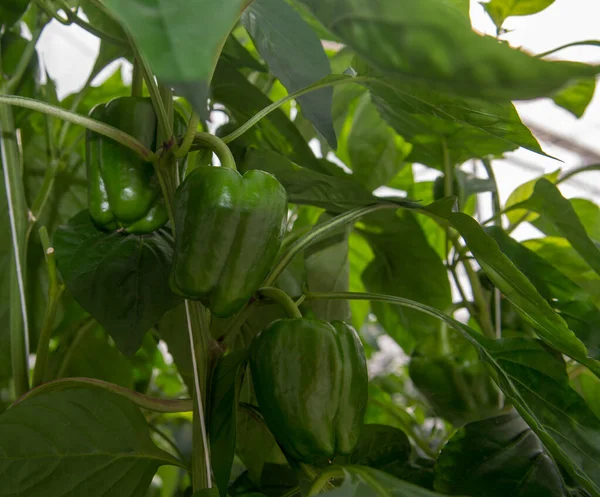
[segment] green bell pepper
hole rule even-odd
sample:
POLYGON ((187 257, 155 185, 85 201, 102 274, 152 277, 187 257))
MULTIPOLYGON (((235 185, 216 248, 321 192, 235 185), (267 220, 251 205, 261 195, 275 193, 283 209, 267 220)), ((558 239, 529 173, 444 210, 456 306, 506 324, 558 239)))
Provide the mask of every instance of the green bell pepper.
MULTIPOLYGON (((168 214, 157 175, 152 164, 145 161, 134 152, 113 140, 88 130, 86 145, 86 159, 88 183, 88 202, 90 214, 94 222, 100 227, 107 230, 122 228, 131 233, 149 233, 163 226, 168 221, 168 214)), ((150 99, 139 97, 121 97, 95 107, 90 114, 92 118, 113 126, 136 138, 151 150, 155 150, 158 124, 157 118, 150 99)))
POLYGON ((344 322, 338 321, 329 322, 313 319, 282 319, 272 323, 254 339, 250 352, 250 364, 253 384, 260 409, 267 425, 285 452, 296 460, 311 464, 322 464, 338 455, 347 455, 351 453, 359 439, 367 402, 368 384, 366 361, 362 344, 355 330, 344 322))
POLYGON ((189 173, 175 193, 175 254, 171 281, 174 291, 188 298, 202 301, 216 317, 228 317, 240 310, 258 289, 269 270, 278 252, 285 229, 287 210, 287 197, 283 186, 270 174, 256 170, 250 171, 242 176, 232 168, 201 166, 189 173))

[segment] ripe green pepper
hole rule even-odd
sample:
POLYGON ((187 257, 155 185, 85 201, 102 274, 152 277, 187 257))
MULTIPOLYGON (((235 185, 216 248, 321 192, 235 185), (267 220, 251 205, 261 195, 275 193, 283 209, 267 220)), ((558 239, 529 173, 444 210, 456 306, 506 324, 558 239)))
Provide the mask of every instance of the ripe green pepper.
POLYGON ((189 173, 175 193, 175 225, 176 237, 172 281, 173 290, 191 299, 201 300, 216 317, 228 317, 240 310, 258 289, 269 270, 278 252, 284 232, 287 213, 287 195, 282 185, 270 174, 256 170, 250 171, 242 176, 232 168, 201 166, 189 173))
MULTIPOLYGON (((86 159, 88 183, 88 202, 90 214, 95 223, 105 230, 124 228, 127 232, 140 234, 149 233, 163 226, 168 219, 168 215, 158 178, 152 164, 146 162, 133 151, 113 140, 88 130, 86 145, 86 159)), ((158 122, 150 99, 139 97, 121 97, 93 108, 89 116, 117 128, 136 138, 151 150, 155 150, 158 122)))
POLYGON ((366 361, 363 348, 356 331, 344 322, 338 321, 329 322, 312 319, 282 319, 272 323, 253 340, 250 353, 250 364, 253 384, 260 409, 267 425, 285 452, 296 460, 311 464, 322 464, 336 456, 350 454, 358 442, 367 402, 368 384, 366 361))

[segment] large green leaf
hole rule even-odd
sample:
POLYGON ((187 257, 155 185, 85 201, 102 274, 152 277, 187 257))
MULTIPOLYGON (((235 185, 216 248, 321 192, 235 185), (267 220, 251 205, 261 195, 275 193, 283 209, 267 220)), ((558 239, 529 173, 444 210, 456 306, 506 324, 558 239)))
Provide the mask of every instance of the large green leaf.
POLYGON ((32 397, 12 407, 0 416, 0 497, 36 497, 42 495, 49 497, 63 497, 70 495, 129 497, 143 497, 158 467, 166 464, 181 465, 176 459, 156 447, 151 440, 145 418, 129 400, 96 388, 75 388, 50 392, 32 397))
POLYGON ((170 267, 173 254, 172 238, 168 232, 160 230, 148 235, 126 235, 120 232, 108 233, 98 231, 92 222, 87 211, 82 211, 68 224, 56 231, 54 241, 58 268, 69 290, 81 305, 108 331, 123 354, 132 354, 139 348, 146 332, 160 320, 164 313, 181 301, 170 291, 169 282, 170 267))
POLYGON ((363 426, 359 440, 350 457, 350 463, 370 467, 393 474, 402 471, 403 467, 408 464, 411 454, 411 446, 407 435, 401 430, 391 426, 376 424, 367 424, 363 426))
MULTIPOLYGON (((63 351, 56 351, 57 357, 67 362, 60 368, 61 378, 72 377, 80 377, 93 378, 113 383, 132 389, 134 385, 132 364, 112 346, 108 344, 105 333, 94 329, 84 330, 82 335, 72 341, 66 354, 62 354, 63 351)), ((53 359, 54 353, 50 358, 51 363, 53 359)))
MULTIPOLYGON (((242 22, 250 34, 259 53, 266 62, 273 73, 291 93, 310 85, 332 73, 329 62, 319 39, 313 30, 291 6, 280 0, 255 0, 242 15, 242 22)), ((298 97, 304 115, 326 139, 332 148, 338 148, 331 114, 333 89, 329 87, 298 97)))
POLYGON ((537 212, 541 217, 540 221, 550 223, 557 232, 568 240, 572 246, 597 274, 600 275, 600 248, 590 237, 572 205, 560 192, 556 186, 546 179, 542 179, 537 182, 532 196, 526 201, 517 205, 537 212))
POLYGON ((596 306, 600 307, 600 278, 571 246, 565 238, 559 237, 546 237, 528 240, 523 242, 524 246, 532 250, 566 275, 589 293, 596 306))
POLYGON ((564 362, 560 356, 549 353, 545 347, 535 341, 528 339, 514 339, 487 343, 486 348, 497 374, 497 379, 509 402, 513 403, 528 424, 536 433, 557 461, 581 484, 594 495, 600 495, 600 421, 576 392, 570 388, 569 381, 564 362))
POLYGON ((478 332, 435 309, 417 302, 380 296, 381 300, 392 301, 402 306, 422 311, 443 321, 457 331, 475 347, 481 359, 489 365, 497 383, 506 396, 507 402, 515 406, 520 414, 563 468, 594 497, 600 496, 600 422, 583 400, 570 386, 564 361, 561 356, 551 351, 537 340, 526 338, 495 340, 487 339, 478 332))
POLYGON ((436 462, 435 479, 435 487, 438 491, 450 494, 464 494, 473 497, 538 497, 542 495, 549 497, 567 497, 567 493, 559 469, 547 452, 538 437, 516 412, 512 412, 503 415, 468 424, 453 435, 442 451, 436 462))
POLYGON ((207 114, 207 99, 209 85, 217 60, 227 36, 239 18, 247 2, 243 0, 216 1, 212 0, 172 0, 167 3, 156 0, 105 0, 103 3, 125 26, 139 45, 142 54, 146 57, 158 79, 172 86, 190 101, 197 112, 204 116, 207 114))
POLYGON ((471 251, 490 280, 534 327, 538 335, 546 342, 557 350, 581 362, 600 374, 600 363, 588 357, 588 352, 585 346, 568 327, 564 320, 557 314, 522 272, 501 251, 498 245, 490 236, 485 233, 477 221, 463 213, 451 213, 448 217, 451 224, 462 235, 471 251))
MULTIPOLYGON (((239 143, 246 145, 255 145, 260 148, 274 150, 288 157, 304 167, 319 171, 324 170, 297 128, 279 108, 264 118, 240 138, 231 143, 235 146, 239 143)), ((214 76, 211 89, 214 100, 224 105, 232 114, 236 125, 241 125, 251 118, 258 112, 273 102, 255 86, 251 83, 227 61, 222 60, 218 63, 214 76)))
POLYGON ((470 97, 459 97, 431 89, 430 85, 409 84, 403 78, 384 76, 367 65, 358 61, 354 64, 360 75, 372 76, 377 79, 365 83, 373 95, 373 101, 382 117, 406 140, 413 146, 407 160, 442 169, 447 159, 453 164, 460 164, 471 158, 493 155, 498 156, 521 147, 543 155, 542 149, 527 127, 522 123, 516 110, 510 102, 504 103, 483 100, 470 97))
POLYGON ((498 243, 501 250, 534 285, 539 293, 544 297, 553 308, 559 312, 570 328, 586 346, 591 357, 600 358, 600 310, 594 303, 590 295, 558 269, 540 256, 511 238, 500 227, 490 227, 486 231, 498 243))
POLYGON ((538 217, 535 213, 531 212, 526 208, 515 208, 515 206, 529 199, 533 193, 537 182, 542 179, 546 179, 554 183, 558 180, 560 173, 560 169, 543 175, 541 177, 535 178, 520 185, 510 194, 505 204, 506 214, 509 221, 514 224, 516 223, 528 221, 533 221, 538 217))
POLYGON ((542 11, 554 3, 555 0, 493 0, 482 4, 487 13, 492 19, 499 29, 507 18, 513 16, 525 16, 535 14, 542 11))
POLYGON ((599 71, 598 67, 574 63, 542 60, 498 42, 495 38, 482 36, 472 31, 469 21, 453 2, 445 0, 404 0, 400 6, 397 0, 302 0, 322 23, 361 56, 383 71, 406 78, 418 80, 430 86, 471 97, 506 100, 521 100, 550 95, 574 79, 594 76, 599 71))
POLYGON ((427 400, 431 407, 435 416, 446 419, 456 426, 461 426, 466 423, 494 415, 498 412, 498 393, 484 364, 480 361, 447 356, 435 357, 424 355, 416 355, 411 358, 409 369, 410 377, 418 390, 427 400))
MULTIPOLYGON (((387 213, 379 216, 368 225, 366 230, 361 232, 371 246, 375 257, 361 276, 368 292, 388 294, 407 298, 421 302, 441 310, 447 310, 452 303, 450 285, 446 269, 442 261, 433 248, 429 245, 421 227, 412 214, 404 211, 396 215, 387 213)), ((372 308, 386 332, 396 340, 408 354, 417 342, 438 331, 441 324, 434 318, 426 317, 413 310, 394 307, 373 301, 372 308)))
POLYGON ((406 164, 405 160, 410 153, 412 147, 400 136, 382 119, 373 103, 370 95, 366 94, 361 97, 353 116, 351 128, 347 140, 349 164, 357 181, 364 185, 371 191, 383 185, 387 185, 390 180, 395 177, 401 168, 406 164))
MULTIPOLYGON (((343 176, 332 176, 307 169, 295 164, 279 154, 266 150, 251 150, 246 154, 244 162, 240 166, 240 170, 244 171, 254 169, 266 171, 274 175, 287 190, 289 202, 294 203, 311 205, 323 208, 330 212, 339 213, 360 206, 372 205, 380 200, 372 194, 360 184, 344 173, 343 176)), ((415 203, 398 199, 398 204, 408 207, 417 207, 415 203)))

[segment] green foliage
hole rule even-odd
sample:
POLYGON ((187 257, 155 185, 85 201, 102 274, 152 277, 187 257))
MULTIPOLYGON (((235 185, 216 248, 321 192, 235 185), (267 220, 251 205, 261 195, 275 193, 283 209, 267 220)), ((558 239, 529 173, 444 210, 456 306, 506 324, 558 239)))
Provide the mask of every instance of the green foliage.
MULTIPOLYGON (((567 198, 571 177, 597 170, 599 165, 550 172, 518 186, 502 204, 494 173, 508 153, 522 148, 548 158, 512 102, 547 97, 579 119, 590 110, 600 66, 551 59, 515 48, 502 39, 513 16, 533 15, 553 5, 553 0, 490 0, 482 5, 496 25, 497 37, 479 35, 470 25, 469 0, 136 0, 47 0, 35 2, 4 0, 0 9, 0 229, 0 403, 0 496, 231 497, 437 497, 442 495, 600 497, 600 207, 596 199, 567 198), (60 100, 53 80, 39 68, 40 33, 54 16, 100 39, 100 51, 84 88, 60 100), (105 213, 136 195, 136 171, 146 178, 151 200, 165 199, 160 224, 131 235, 131 222, 93 224, 89 208, 105 213), (131 97, 146 97, 144 116, 131 108, 120 117, 153 132, 148 140, 118 120, 103 119, 91 109, 131 97), (183 187, 203 173, 233 174, 234 163, 240 174, 265 180, 239 193, 226 181, 216 189, 183 187), (85 135, 91 132, 118 188, 106 194, 84 165, 94 152, 85 135), (204 290, 222 285, 234 296, 234 306, 215 306, 204 290), (108 64, 120 58, 135 64, 131 87, 119 72, 103 73, 108 64), (184 279, 202 282, 187 302, 171 291, 184 279), (277 223, 269 222, 269 186, 277 185, 277 223), (522 240, 516 230, 527 223, 539 230, 536 239, 522 240), (266 335, 276 329, 279 339, 264 346, 266 335), (481 220, 491 196, 492 217, 481 220), (173 278, 174 249, 181 264, 173 278)), ((600 45, 589 39, 574 45, 600 45)))
POLYGON ((178 303, 179 298, 171 293, 168 282, 173 252, 172 236, 167 231, 158 231, 146 236, 121 234, 117 232, 111 234, 100 231, 93 224, 87 211, 83 211, 56 232, 55 241, 58 267, 70 291, 75 295, 82 306, 109 332, 121 351, 126 354, 132 354, 139 348, 146 333, 167 311, 178 303))

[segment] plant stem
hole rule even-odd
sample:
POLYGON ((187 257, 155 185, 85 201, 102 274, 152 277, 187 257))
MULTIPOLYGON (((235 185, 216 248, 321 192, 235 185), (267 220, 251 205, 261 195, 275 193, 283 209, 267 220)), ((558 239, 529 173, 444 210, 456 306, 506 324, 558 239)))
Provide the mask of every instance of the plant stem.
POLYGON ((62 120, 71 122, 114 140, 135 152, 147 162, 151 162, 156 155, 138 140, 114 127, 90 118, 38 100, 12 95, 0 95, 0 104, 5 104, 25 108, 56 117, 62 120))
POLYGON ((310 231, 291 244, 287 251, 283 253, 279 260, 266 278, 262 285, 264 287, 269 287, 273 285, 277 279, 294 257, 317 239, 325 234, 368 214, 370 214, 379 210, 391 208, 398 209, 398 205, 393 203, 383 202, 370 206, 357 208, 346 212, 335 217, 326 222, 316 226, 310 231))
POLYGON ((313 497, 317 495, 327 488, 327 487, 331 488, 329 481, 333 478, 345 476, 343 470, 335 468, 327 470, 322 473, 318 477, 314 479, 308 493, 308 497, 313 497))
POLYGON ((273 287, 260 288, 259 292, 262 296, 266 297, 276 302, 284 309, 287 315, 291 318, 301 319, 302 315, 298 308, 295 304, 293 300, 283 291, 277 288, 273 287))
POLYGON ((32 34, 32 38, 25 49, 10 80, 6 83, 5 92, 8 93, 13 93, 21 82, 22 78, 26 71, 32 58, 36 51, 36 44, 40 36, 44 26, 40 26, 32 34))
POLYGON ((25 262, 27 250, 27 229, 28 225, 27 208, 20 159, 20 155, 13 118, 12 109, 5 105, 0 105, 0 160, 4 175, 4 183, 10 226, 10 234, 12 241, 12 255, 13 269, 10 273, 10 321, 11 355, 12 372, 16 396, 23 395, 29 388, 28 358, 29 354, 29 332, 25 286, 25 262))
POLYGON ((194 450, 192 458, 192 486, 194 491, 213 487, 212 480, 212 473, 208 439, 205 419, 206 389, 208 384, 209 344, 210 337, 208 328, 203 317, 204 310, 199 303, 186 300, 185 302, 189 337, 194 373, 194 388, 193 444, 194 450))
POLYGON ((591 164, 583 166, 575 168, 568 171, 558 179, 556 183, 557 185, 565 181, 566 181, 572 177, 581 173, 592 171, 600 171, 600 164, 591 164))
POLYGON ((40 394, 62 388, 69 388, 87 386, 97 387, 128 399, 139 407, 149 411, 168 414, 171 413, 190 412, 193 408, 193 404, 191 399, 165 399, 157 398, 142 394, 118 385, 104 381, 92 378, 80 378, 74 377, 50 381, 28 392, 18 400, 15 404, 40 394))
MULTIPOLYGON (((67 22, 63 22, 65 20, 57 19, 65 25, 75 24, 95 36, 103 40, 123 48, 128 47, 125 39, 118 38, 103 31, 90 24, 81 18, 75 13, 71 9, 67 2, 60 0, 59 2, 60 6, 67 16, 67 22)), ((56 15, 52 17, 56 17, 56 15)))
POLYGON ((236 170, 235 160, 231 151, 225 142, 225 141, 218 137, 209 133, 203 132, 195 133, 194 140, 194 144, 203 145, 208 147, 216 154, 220 161, 222 167, 228 168, 236 170))
POLYGON ((502 226, 502 217, 501 219, 502 212, 495 174, 491 163, 489 159, 482 159, 482 164, 483 164, 489 179, 493 182, 494 186, 494 191, 492 191, 492 210, 494 219, 497 221, 499 226, 502 226))
POLYGON ((131 93, 132 97, 141 97, 143 88, 143 80, 144 82, 143 76, 138 60, 134 58, 132 78, 131 93))
POLYGON ((44 380, 49 352, 49 347, 50 341, 54 327, 54 322, 60 298, 64 289, 64 285, 59 285, 54 252, 54 248, 50 246, 50 242, 46 228, 42 227, 40 230, 40 237, 44 251, 48 270, 49 283, 48 298, 48 302, 38 343, 32 385, 34 388, 40 385, 44 380))
POLYGON ((177 159, 181 159, 185 157, 189 152, 195 137, 200 120, 196 112, 192 112, 185 135, 180 145, 175 149, 174 154, 177 159))
POLYGON ((172 124, 169 120, 166 108, 165 107, 157 84, 150 67, 136 45, 135 41, 129 34, 128 36, 129 44, 134 54, 134 58, 138 64, 141 70, 153 104, 158 119, 159 129, 163 128, 165 135, 172 136, 173 133, 172 124))

